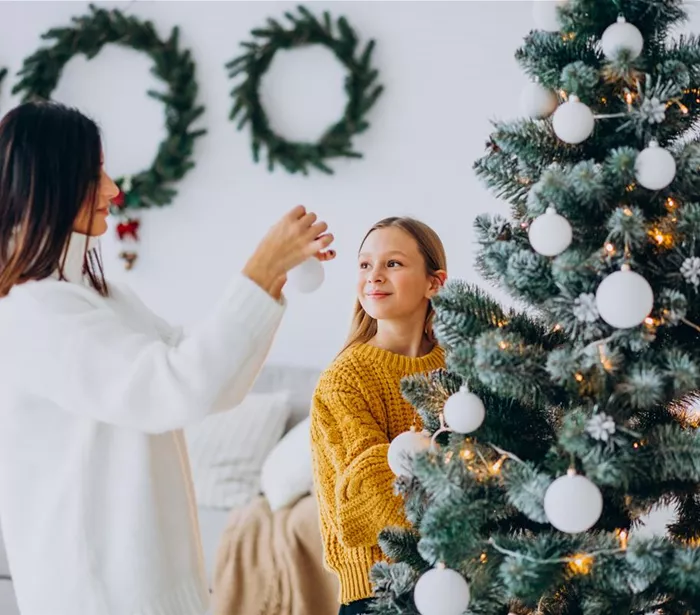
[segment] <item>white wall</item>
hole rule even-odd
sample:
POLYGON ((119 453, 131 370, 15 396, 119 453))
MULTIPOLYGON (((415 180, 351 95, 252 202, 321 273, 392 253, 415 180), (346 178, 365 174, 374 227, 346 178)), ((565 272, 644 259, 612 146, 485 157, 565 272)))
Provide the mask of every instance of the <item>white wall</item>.
MULTIPOLYGON (((366 159, 334 163, 336 175, 291 176, 280 170, 272 173, 251 161, 248 132, 239 133, 228 119, 230 87, 223 64, 238 54, 238 42, 250 39, 249 29, 264 25, 266 16, 280 17, 297 2, 153 2, 98 3, 127 9, 131 14, 153 20, 164 37, 176 23, 182 26, 182 43, 191 49, 197 62, 201 99, 207 109, 201 123, 210 131, 196 146, 197 166, 179 186, 179 195, 173 206, 144 215, 140 262, 127 274, 116 256, 119 248, 111 233, 104 242, 108 273, 114 278, 127 279, 152 307, 172 321, 186 323, 198 318, 213 303, 231 273, 239 269, 267 228, 291 206, 302 202, 328 221, 337 238, 338 259, 327 266, 327 281, 322 289, 310 296, 290 295, 290 308, 271 353, 271 360, 321 367, 329 362, 344 340, 352 305, 358 243, 368 227, 383 216, 408 214, 421 218, 438 231, 447 247, 451 276, 474 280, 472 219, 479 212, 505 209, 484 188, 471 169, 490 131, 489 119, 515 116, 519 91, 525 80, 512 55, 532 25, 530 2, 309 2, 310 9, 346 15, 363 40, 377 39, 375 61, 387 90, 371 114, 372 128, 355 143, 366 159)), ((161 135, 161 106, 145 96, 146 89, 159 85, 149 74, 150 60, 135 52, 111 46, 89 63, 81 57, 69 62, 54 98, 83 108, 103 125, 108 168, 115 175, 136 171, 149 164, 161 135)), ((265 87, 268 111, 283 132, 296 138, 316 137, 343 109, 342 70, 327 51, 318 48, 279 55, 265 87)), ((40 33, 87 11, 87 2, 0 2, 0 63, 17 72, 22 60, 40 45, 40 33)), ((0 99, 0 113, 17 102, 8 96, 15 76, 7 76, 0 99)))

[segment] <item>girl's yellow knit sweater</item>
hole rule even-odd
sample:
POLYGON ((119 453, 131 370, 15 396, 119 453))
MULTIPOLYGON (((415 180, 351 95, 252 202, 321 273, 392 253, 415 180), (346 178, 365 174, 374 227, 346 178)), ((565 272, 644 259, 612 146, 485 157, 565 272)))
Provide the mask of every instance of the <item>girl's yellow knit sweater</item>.
POLYGON ((314 395, 311 413, 311 435, 315 486, 319 509, 326 565, 338 575, 340 583, 340 599, 343 604, 369 597, 373 594, 369 578, 370 568, 384 557, 377 543, 379 532, 387 526, 407 526, 402 497, 394 495, 393 488, 395 478, 388 465, 387 454, 390 441, 413 425, 421 428, 420 419, 414 408, 401 396, 400 382, 403 377, 444 367, 444 353, 437 345, 427 356, 411 358, 365 344, 358 344, 345 350, 322 375, 314 395))

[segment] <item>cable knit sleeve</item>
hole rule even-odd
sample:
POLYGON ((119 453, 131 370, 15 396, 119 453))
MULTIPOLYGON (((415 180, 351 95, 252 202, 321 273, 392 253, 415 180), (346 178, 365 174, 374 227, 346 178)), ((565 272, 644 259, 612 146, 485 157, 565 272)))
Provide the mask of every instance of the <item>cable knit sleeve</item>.
POLYGON ((387 456, 389 440, 385 431, 374 416, 367 399, 349 383, 345 374, 337 373, 322 380, 315 394, 312 409, 312 445, 316 462, 316 481, 321 499, 326 501, 323 508, 333 510, 331 522, 337 531, 340 542, 348 548, 376 546, 379 532, 387 526, 404 526, 408 524, 403 511, 403 500, 393 493, 394 476, 388 465, 387 456))

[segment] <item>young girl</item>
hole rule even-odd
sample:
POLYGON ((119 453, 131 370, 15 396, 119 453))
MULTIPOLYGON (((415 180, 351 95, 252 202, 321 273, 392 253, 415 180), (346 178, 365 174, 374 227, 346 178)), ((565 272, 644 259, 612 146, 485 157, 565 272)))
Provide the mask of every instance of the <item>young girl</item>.
POLYGON ((434 340, 431 325, 433 314, 430 300, 444 284, 446 277, 446 257, 441 241, 432 229, 415 219, 392 217, 375 224, 363 240, 360 250, 355 315, 346 347, 321 377, 313 399, 311 433, 316 491, 318 500, 326 563, 338 576, 340 583, 341 615, 364 614, 372 594, 369 574, 371 567, 383 558, 378 544, 378 533, 386 526, 407 526, 401 497, 393 495, 394 476, 388 465, 387 454, 390 441, 413 425, 420 426, 416 411, 400 394, 400 382, 403 377, 444 367, 444 354, 434 340))
POLYGON ((187 330, 172 328, 148 310, 131 292, 104 282, 98 254, 92 247, 97 236, 105 233, 110 202, 119 190, 104 170, 98 126, 77 111, 52 103, 27 103, 9 112, 0 125, 0 518, 21 615, 203 615, 208 610, 208 594, 189 464, 180 428, 238 404, 249 390, 264 360, 285 308, 280 295, 288 270, 314 255, 326 261, 334 255, 322 251, 333 241, 324 224, 298 206, 271 229, 240 273, 232 275, 218 304, 197 325, 187 330))

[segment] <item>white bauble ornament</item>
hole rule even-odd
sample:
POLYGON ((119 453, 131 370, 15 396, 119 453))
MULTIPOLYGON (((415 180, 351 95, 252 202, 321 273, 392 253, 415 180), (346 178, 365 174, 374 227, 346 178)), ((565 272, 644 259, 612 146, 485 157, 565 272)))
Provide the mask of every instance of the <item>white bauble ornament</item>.
POLYGON ((572 228, 567 219, 557 213, 554 207, 548 207, 545 213, 534 220, 530 225, 528 233, 530 244, 536 252, 545 256, 555 256, 565 251, 571 243, 572 239, 572 228))
POLYGON ((481 399, 476 395, 470 392, 466 386, 462 386, 459 391, 449 397, 445 403, 443 411, 443 415, 445 422, 450 429, 457 433, 464 434, 470 433, 478 429, 481 425, 485 417, 485 408, 481 399))
POLYGON ((595 120, 592 111, 588 106, 581 102, 576 95, 571 95, 567 102, 560 105, 554 113, 552 120, 554 131, 558 138, 567 143, 572 144, 577 144, 582 142, 588 138, 593 132, 595 124, 595 120))
POLYGON ((451 569, 440 566, 423 574, 418 580, 414 589, 414 601, 418 612, 422 615, 462 615, 470 603, 470 590, 469 585, 462 575, 451 569))
POLYGON ((552 32, 556 32, 560 30, 561 24, 559 20, 558 9, 567 4, 568 0, 534 0, 533 5, 533 18, 537 29, 552 32))
POLYGON ((288 272, 288 282, 297 290, 302 293, 310 293, 316 291, 323 283, 325 276, 323 266, 317 258, 313 257, 308 259, 298 266, 288 272))
POLYGON ((657 141, 653 140, 649 142, 649 144, 637 157, 635 163, 635 176, 639 184, 648 189, 653 190, 660 190, 666 187, 672 182, 675 177, 676 171, 676 164, 675 160, 669 151, 660 147, 657 141))
POLYGON ((536 119, 547 117, 553 113, 558 105, 558 99, 555 93, 537 82, 533 81, 526 85, 522 91, 520 97, 520 109, 523 116, 536 119))
POLYGON ((597 522, 601 515, 603 507, 602 495, 598 487, 588 479, 570 470, 567 474, 555 480, 548 488, 545 494, 544 503, 545 514, 550 523, 558 530, 568 533, 575 533, 587 531, 597 522))
POLYGON ((642 324, 653 308, 654 297, 652 288, 644 277, 630 269, 629 265, 624 264, 620 270, 609 275, 600 283, 596 292, 596 304, 600 317, 608 324, 619 329, 631 328, 642 324))
POLYGON ((642 51, 644 43, 643 36, 637 27, 627 22, 624 17, 620 16, 616 22, 608 27, 604 32, 601 39, 601 44, 602 50, 607 59, 613 60, 617 58, 621 52, 625 51, 629 53, 631 59, 638 57, 642 51))
POLYGON ((400 434, 391 441, 387 455, 390 468, 396 476, 412 477, 411 465, 414 456, 429 449, 431 445, 431 437, 425 432, 419 432, 412 428, 411 430, 400 434))

